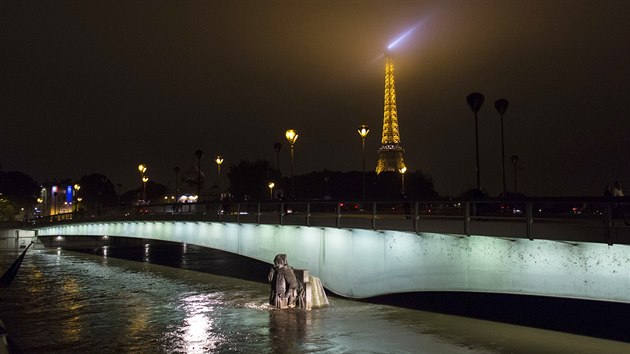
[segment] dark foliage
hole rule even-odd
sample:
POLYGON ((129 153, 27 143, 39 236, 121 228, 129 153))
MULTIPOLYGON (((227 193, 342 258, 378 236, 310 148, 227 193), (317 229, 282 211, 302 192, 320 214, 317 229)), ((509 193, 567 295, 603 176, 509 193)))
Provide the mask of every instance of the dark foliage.
POLYGON ((230 184, 229 192, 238 199, 265 200, 268 196, 269 191, 268 184, 271 180, 277 182, 278 172, 275 168, 271 166, 270 162, 265 160, 257 160, 254 162, 247 160, 242 160, 237 164, 232 164, 227 174, 230 184))
POLYGON ((0 171, 0 192, 8 200, 20 207, 26 207, 32 205, 35 201, 38 191, 38 184, 28 175, 19 171, 7 171, 9 172, 0 171))

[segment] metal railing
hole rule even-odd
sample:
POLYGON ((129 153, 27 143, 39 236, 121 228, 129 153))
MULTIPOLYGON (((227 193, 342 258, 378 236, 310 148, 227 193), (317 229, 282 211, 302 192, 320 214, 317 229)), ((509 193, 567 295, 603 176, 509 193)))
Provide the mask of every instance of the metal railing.
POLYGON ((474 200, 394 201, 300 201, 278 202, 206 202, 186 204, 160 204, 98 209, 46 216, 28 220, 30 227, 37 228, 59 223, 134 221, 143 220, 224 222, 369 229, 421 232, 434 232, 457 235, 483 235, 510 238, 534 238, 615 243, 630 243, 630 198, 623 197, 614 199, 594 198, 543 198, 523 200, 474 200), (625 215, 629 216, 626 222, 625 215))

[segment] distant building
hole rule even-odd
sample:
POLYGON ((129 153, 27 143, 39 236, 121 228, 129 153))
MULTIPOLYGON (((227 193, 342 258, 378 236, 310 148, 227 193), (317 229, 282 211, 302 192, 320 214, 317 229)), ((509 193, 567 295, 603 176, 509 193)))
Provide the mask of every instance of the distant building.
POLYGON ((76 191, 74 190, 72 185, 54 185, 49 187, 43 187, 40 192, 39 204, 38 211, 43 215, 52 215, 72 212, 74 209, 74 204, 77 200, 76 195, 76 191))

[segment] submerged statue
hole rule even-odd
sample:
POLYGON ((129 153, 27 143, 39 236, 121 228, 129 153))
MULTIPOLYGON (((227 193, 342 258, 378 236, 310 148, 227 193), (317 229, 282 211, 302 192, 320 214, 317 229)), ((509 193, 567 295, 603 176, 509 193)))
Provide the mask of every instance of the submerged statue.
POLYGON ((319 307, 328 305, 328 301, 322 285, 318 278, 309 275, 307 270, 294 269, 288 265, 286 254, 277 254, 274 259, 274 265, 270 270, 268 276, 268 280, 271 284, 270 298, 269 301, 272 306, 282 309, 289 308, 297 308, 310 310, 313 307, 319 307))

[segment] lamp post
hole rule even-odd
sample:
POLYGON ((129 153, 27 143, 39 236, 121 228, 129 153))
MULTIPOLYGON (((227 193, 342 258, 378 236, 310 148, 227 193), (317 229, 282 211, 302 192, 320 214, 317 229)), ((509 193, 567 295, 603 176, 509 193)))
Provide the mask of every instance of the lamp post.
POLYGON ((276 167, 278 171, 278 173, 280 173, 279 160, 279 155, 282 145, 280 142, 276 142, 275 144, 274 142, 274 149, 276 153, 276 167))
POLYGON ((80 189, 81 188, 79 184, 74 184, 73 188, 74 190, 74 197, 75 203, 74 207, 75 211, 78 211, 78 193, 80 189))
POLYGON ((475 116, 475 130, 476 164, 476 180, 477 188, 479 189, 481 188, 480 177, 479 154, 478 133, 478 116, 477 114, 482 105, 484 101, 484 95, 477 92, 473 92, 466 97, 467 102, 473 112, 475 116))
POLYGON ((145 177, 148 181, 148 178, 146 178, 145 174, 147 170, 147 166, 144 164, 139 164, 138 166, 138 170, 141 175, 141 181, 143 182, 143 186, 142 201, 145 202, 146 200, 146 184, 145 177))
POLYGON ((173 168, 173 169, 175 173, 175 202, 177 202, 179 197, 178 186, 178 174, 180 170, 181 169, 177 166, 173 168))
POLYGON ((204 156, 204 152, 203 151, 199 149, 195 151, 195 156, 197 157, 198 161, 198 165, 197 184, 197 201, 201 200, 200 199, 201 179, 201 160, 204 156))
POLYGON ((501 121, 501 145, 502 159, 501 158, 502 165, 502 177, 503 197, 507 196, 506 195, 506 191, 505 170, 505 160, 504 137, 504 125, 503 120, 504 114, 508 107, 509 103, 506 99, 500 99, 495 102, 495 107, 497 111, 500 115, 501 121))
POLYGON ((365 139, 369 132, 369 128, 367 125, 363 124, 358 126, 358 132, 361 137, 362 141, 362 199, 365 199, 366 195, 366 190, 365 183, 366 185, 365 176, 365 139))
POLYGON ((144 175, 142 178, 143 186, 143 200, 146 204, 147 194, 146 189, 146 185, 149 179, 148 176, 144 175))
POLYGON ((270 182, 268 183, 268 187, 270 190, 270 200, 273 200, 273 188, 275 187, 275 183, 274 182, 270 182))
POLYGON ((295 195, 294 174, 294 145, 298 137, 297 133, 294 129, 290 129, 285 132, 285 136, 290 145, 290 149, 291 163, 290 171, 292 190, 292 195, 293 199, 295 199, 295 195))
POLYGON ((38 207, 37 208, 40 215, 43 215, 44 213, 44 207, 43 202, 44 204, 44 199, 40 197, 38 197, 37 200, 38 207))
POLYGON ((217 155, 215 159, 216 165, 217 163, 218 171, 218 175, 220 178, 221 172, 221 164, 222 164, 224 160, 221 155, 217 155))
POLYGON ((407 170, 406 166, 405 166, 401 168, 400 167, 399 171, 401 175, 401 193, 404 197, 405 191, 405 181, 404 177, 407 170))
POLYGON ((519 159, 519 156, 517 155, 512 155, 511 157, 511 161, 513 165, 514 171, 514 177, 513 175, 514 181, 514 191, 515 197, 517 194, 517 167, 519 159))

